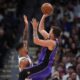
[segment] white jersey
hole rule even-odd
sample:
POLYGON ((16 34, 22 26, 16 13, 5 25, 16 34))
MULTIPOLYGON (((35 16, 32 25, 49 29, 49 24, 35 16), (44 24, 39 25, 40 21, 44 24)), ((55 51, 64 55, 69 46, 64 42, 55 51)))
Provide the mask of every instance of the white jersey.
MULTIPOLYGON (((33 66, 32 62, 29 56, 29 55, 24 56, 26 57, 19 57, 18 55, 18 63, 19 65, 21 61, 24 60, 29 61, 30 65, 29 67, 33 66)), ((21 71, 21 68, 19 66, 19 71, 21 71)))

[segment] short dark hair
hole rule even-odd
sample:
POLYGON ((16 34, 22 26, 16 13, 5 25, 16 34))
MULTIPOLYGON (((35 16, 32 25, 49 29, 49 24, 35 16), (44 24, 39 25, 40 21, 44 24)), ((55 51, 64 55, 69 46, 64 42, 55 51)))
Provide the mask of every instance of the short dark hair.
POLYGON ((76 57, 77 61, 80 57, 80 55, 76 57))
POLYGON ((52 27, 54 35, 57 39, 59 37, 61 33, 61 29, 60 28, 56 26, 52 26, 51 29, 52 27))
POLYGON ((68 70, 70 69, 74 69, 72 70, 76 71, 76 66, 70 66, 69 65, 68 70))
POLYGON ((16 48, 17 51, 21 49, 22 47, 23 49, 23 42, 22 42, 18 44, 16 48))

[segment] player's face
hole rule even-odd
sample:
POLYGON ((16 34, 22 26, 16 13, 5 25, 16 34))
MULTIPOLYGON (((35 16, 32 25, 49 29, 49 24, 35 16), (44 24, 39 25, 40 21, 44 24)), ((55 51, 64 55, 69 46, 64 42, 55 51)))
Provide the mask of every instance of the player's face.
POLYGON ((24 47, 20 49, 19 52, 20 55, 23 56, 27 54, 27 51, 24 47))
POLYGON ((54 39, 53 29, 51 27, 49 34, 50 39, 54 39))

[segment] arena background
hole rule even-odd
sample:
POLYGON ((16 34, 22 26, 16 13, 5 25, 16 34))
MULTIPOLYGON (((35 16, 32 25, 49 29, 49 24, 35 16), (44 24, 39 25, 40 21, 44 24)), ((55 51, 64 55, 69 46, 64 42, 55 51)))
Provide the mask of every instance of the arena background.
MULTIPOLYGON (((23 16, 24 14, 28 16, 29 24, 29 29, 28 31, 29 35, 28 42, 29 40, 28 46, 29 44, 29 53, 33 62, 36 64, 37 62, 38 54, 40 50, 40 47, 33 44, 32 37, 32 27, 30 23, 30 22, 33 17, 37 18, 38 21, 40 21, 42 14, 40 8, 43 3, 48 2, 52 4, 55 7, 54 14, 46 19, 45 25, 45 27, 48 32, 50 28, 49 24, 50 25, 54 24, 52 25, 59 26, 62 30, 62 38, 60 41, 60 47, 58 55, 56 57, 55 63, 54 63, 52 71, 52 75, 50 76, 48 80, 53 80, 53 79, 55 76, 57 70, 57 76, 60 77, 62 79, 62 77, 66 74, 68 74, 67 70, 69 66, 73 66, 70 68, 74 69, 75 74, 76 72, 76 77, 79 76, 80 76, 80 33, 80 0, 0 0, 0 80, 18 80, 18 61, 17 59, 18 53, 15 48, 19 44, 22 39, 22 36, 24 28, 23 16), (58 75, 59 72, 59 76, 58 75)), ((80 80, 80 77, 79 78, 76 80, 80 80)), ((39 36, 42 38, 42 37, 40 34, 39 36)), ((67 80, 65 79, 63 79, 63 80, 67 80)), ((72 76, 71 78, 73 78, 72 76)))

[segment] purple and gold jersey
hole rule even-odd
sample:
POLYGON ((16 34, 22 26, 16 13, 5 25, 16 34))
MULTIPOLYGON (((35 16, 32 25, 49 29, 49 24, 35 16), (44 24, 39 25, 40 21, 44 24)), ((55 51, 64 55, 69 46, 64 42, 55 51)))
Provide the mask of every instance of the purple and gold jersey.
POLYGON ((56 39, 55 43, 56 41, 56 46, 55 47, 51 52, 48 48, 44 47, 42 48, 38 61, 38 65, 34 65, 33 67, 26 69, 23 70, 20 74, 20 79, 18 80, 24 80, 26 77, 31 79, 34 80, 44 80, 51 74, 52 66, 52 65, 54 61, 55 56, 57 51, 58 46, 58 42, 56 39))

